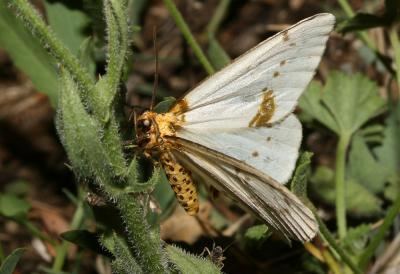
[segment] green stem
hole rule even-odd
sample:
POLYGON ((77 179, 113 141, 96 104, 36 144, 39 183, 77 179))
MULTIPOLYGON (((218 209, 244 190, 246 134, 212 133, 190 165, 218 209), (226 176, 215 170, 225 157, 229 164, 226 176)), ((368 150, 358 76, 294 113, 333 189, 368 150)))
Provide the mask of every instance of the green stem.
POLYGON ((386 216, 382 224, 377 232, 372 239, 369 244, 366 248, 364 252, 361 256, 359 263, 360 268, 365 270, 368 263, 371 258, 380 244, 383 240, 387 232, 393 223, 395 219, 398 215, 400 210, 400 192, 398 192, 397 198, 393 204, 387 212, 386 216))
POLYGON ((89 74, 83 65, 78 60, 60 40, 56 38, 52 31, 45 23, 33 6, 26 0, 8 0, 10 6, 15 8, 17 13, 28 29, 30 29, 33 35, 38 38, 42 46, 54 56, 57 62, 67 69, 75 80, 80 84, 85 91, 89 90, 93 88, 93 82, 89 74))
POLYGON ((335 239, 323 222, 316 214, 316 212, 313 213, 316 217, 317 221, 319 225, 320 232, 328 243, 330 247, 331 248, 339 255, 343 262, 347 264, 352 270, 354 273, 358 274, 362 274, 363 272, 358 267, 352 260, 345 250, 344 250, 337 244, 335 239))
MULTIPOLYGON (((64 240, 61 245, 60 245, 56 247, 56 251, 57 255, 53 263, 52 269, 55 273, 61 271, 65 261, 70 243, 64 240)), ((70 225, 70 229, 72 230, 79 229, 82 225, 84 218, 84 206, 82 200, 78 205, 70 225)))
POLYGON ((397 83, 399 90, 400 88, 400 41, 396 26, 393 26, 389 32, 389 36, 394 52, 395 61, 396 67, 397 83))
POLYGON ((229 0, 222 0, 217 7, 212 18, 207 26, 207 32, 209 36, 215 36, 216 33, 220 25, 226 14, 226 13, 231 1, 229 0))
POLYGON ((195 39, 191 32, 189 28, 178 9, 176 7, 172 0, 164 0, 164 2, 171 15, 175 21, 176 24, 182 33, 184 37, 198 59, 201 64, 208 74, 212 75, 215 71, 213 67, 203 52, 201 48, 195 39))
POLYGON ((319 227, 319 234, 323 236, 322 238, 328 243, 330 249, 337 253, 340 257, 343 262, 347 264, 354 273, 358 274, 362 274, 363 272, 358 267, 352 260, 345 250, 340 247, 336 242, 335 238, 334 237, 321 219, 318 215, 316 207, 314 206, 310 200, 306 199, 305 201, 307 206, 311 209, 318 223, 319 227))
POLYGON ((346 236, 346 203, 345 176, 345 172, 346 154, 347 150, 350 140, 350 135, 344 134, 339 137, 339 142, 337 146, 336 153, 336 170, 335 175, 336 197, 336 211, 337 223, 339 238, 342 239, 346 236))

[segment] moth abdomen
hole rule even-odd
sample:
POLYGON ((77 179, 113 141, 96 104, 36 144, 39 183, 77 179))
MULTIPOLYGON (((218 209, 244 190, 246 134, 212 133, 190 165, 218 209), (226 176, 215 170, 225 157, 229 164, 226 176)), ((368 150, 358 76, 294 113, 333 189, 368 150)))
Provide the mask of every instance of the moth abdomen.
POLYGON ((171 186, 175 193, 179 203, 185 210, 189 215, 193 215, 197 214, 199 210, 199 206, 198 195, 195 183, 194 183, 190 172, 177 162, 166 152, 161 154, 160 159, 165 172, 171 186))

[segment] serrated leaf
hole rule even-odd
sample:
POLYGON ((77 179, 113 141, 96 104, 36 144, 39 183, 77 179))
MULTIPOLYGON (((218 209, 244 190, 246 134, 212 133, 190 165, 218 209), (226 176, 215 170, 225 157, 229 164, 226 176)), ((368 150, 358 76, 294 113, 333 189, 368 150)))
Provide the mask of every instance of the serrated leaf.
POLYGON ((386 121, 386 126, 383 133, 384 135, 382 145, 374 150, 378 158, 378 162, 385 166, 389 169, 392 174, 400 174, 400 142, 399 144, 400 136, 400 104, 397 104, 386 121))
POLYGON ((394 202, 400 192, 400 177, 397 175, 393 175, 395 176, 391 176, 388 180, 388 185, 386 185, 384 192, 384 194, 385 198, 393 202, 394 202))
POLYGON ((26 217, 31 206, 30 205, 26 200, 22 199, 15 195, 9 194, 0 194, 0 215, 2 215, 9 218, 18 218, 16 219, 26 218, 26 217))
POLYGON ((321 102, 323 93, 322 92, 323 88, 321 84, 316 81, 312 81, 309 85, 307 89, 304 93, 300 98, 299 103, 300 108, 302 109, 302 113, 317 120, 328 128, 335 132, 336 130, 336 125, 335 121, 332 116, 327 109, 322 106, 321 102))
POLYGON ((296 196, 300 197, 301 198, 306 198, 307 196, 307 185, 308 179, 310 175, 310 171, 311 159, 313 155, 313 153, 309 152, 305 152, 300 155, 300 156, 297 162, 296 170, 295 171, 291 181, 291 188, 292 192, 296 194, 296 196))
POLYGON ((0 273, 3 274, 13 274, 16 266, 25 250, 24 248, 17 248, 19 249, 15 249, 10 255, 8 255, 0 267, 0 273))
POLYGON ((81 45, 84 41, 86 37, 84 33, 84 29, 88 24, 90 20, 84 13, 78 10, 74 10, 70 9, 63 4, 58 2, 51 3, 45 0, 45 5, 46 9, 47 17, 49 24, 56 34, 59 39, 64 43, 75 56, 77 56, 81 45))
POLYGON ((362 13, 357 13, 356 15, 351 18, 345 20, 340 23, 336 29, 339 32, 345 33, 348 32, 366 30, 371 28, 388 26, 391 22, 385 17, 376 16, 372 14, 362 13))
POLYGON ((0 1, 0 47, 6 50, 17 67, 30 77, 37 90, 46 94, 49 98, 53 107, 57 105, 58 91, 59 87, 58 83, 58 79, 52 59, 41 46, 37 39, 30 33, 7 7, 6 1, 0 1))
MULTIPOLYGON (((352 178, 351 180, 346 180, 346 201, 347 213, 359 217, 370 217, 381 213, 381 200, 378 198, 370 191, 352 178)), ((310 180, 310 187, 313 193, 320 199, 331 206, 335 206, 336 193, 333 178, 334 180, 334 173, 330 168, 323 166, 319 166, 313 175, 310 180)))
POLYGON ((383 191, 385 183, 389 175, 389 171, 387 167, 377 162, 365 142, 363 137, 359 134, 355 134, 352 140, 351 148, 349 153, 348 170, 348 177, 355 180, 361 184, 374 193, 378 193, 383 191))
POLYGON ((100 235, 95 233, 90 232, 86 230, 71 230, 61 234, 60 236, 65 240, 75 244, 80 247, 83 248, 91 250, 98 254, 101 254, 107 257, 111 258, 113 257, 111 253, 107 250, 104 249, 100 244, 98 238, 99 240, 100 235))
POLYGON ((221 273, 217 266, 216 266, 210 261, 203 258, 199 257, 189 254, 181 249, 177 247, 171 245, 167 245, 166 248, 167 253, 170 259, 174 264, 178 270, 182 273, 204 274, 221 273))
POLYGON ((325 125, 340 136, 351 136, 357 130, 367 121, 378 114, 383 108, 386 102, 379 96, 377 85, 373 82, 361 74, 347 75, 341 72, 334 72, 329 75, 326 85, 321 89, 318 84, 312 83, 300 100, 299 104, 303 111, 308 113, 315 119, 325 125))

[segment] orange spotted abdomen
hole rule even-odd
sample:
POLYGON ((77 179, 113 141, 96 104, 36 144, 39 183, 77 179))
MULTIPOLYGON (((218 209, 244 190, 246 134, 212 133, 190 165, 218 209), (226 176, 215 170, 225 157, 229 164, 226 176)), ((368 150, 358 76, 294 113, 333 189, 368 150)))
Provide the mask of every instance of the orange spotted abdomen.
POLYGON ((196 186, 193 181, 189 172, 181 165, 172 158, 168 152, 166 152, 161 154, 160 160, 162 164, 166 174, 171 186, 175 193, 178 200, 181 205, 189 215, 194 215, 198 213, 199 207, 198 196, 196 186))

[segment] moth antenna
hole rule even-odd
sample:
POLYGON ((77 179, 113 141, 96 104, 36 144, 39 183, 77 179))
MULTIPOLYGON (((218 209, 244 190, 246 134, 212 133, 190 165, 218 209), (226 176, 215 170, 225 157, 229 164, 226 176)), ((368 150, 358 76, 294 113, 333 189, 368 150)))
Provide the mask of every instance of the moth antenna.
POLYGON ((155 71, 153 88, 152 93, 151 103, 150 107, 150 111, 152 111, 154 107, 155 101, 156 91, 158 87, 158 72, 159 68, 158 51, 158 47, 156 37, 157 33, 156 26, 154 26, 153 29, 153 44, 155 56, 155 71))

